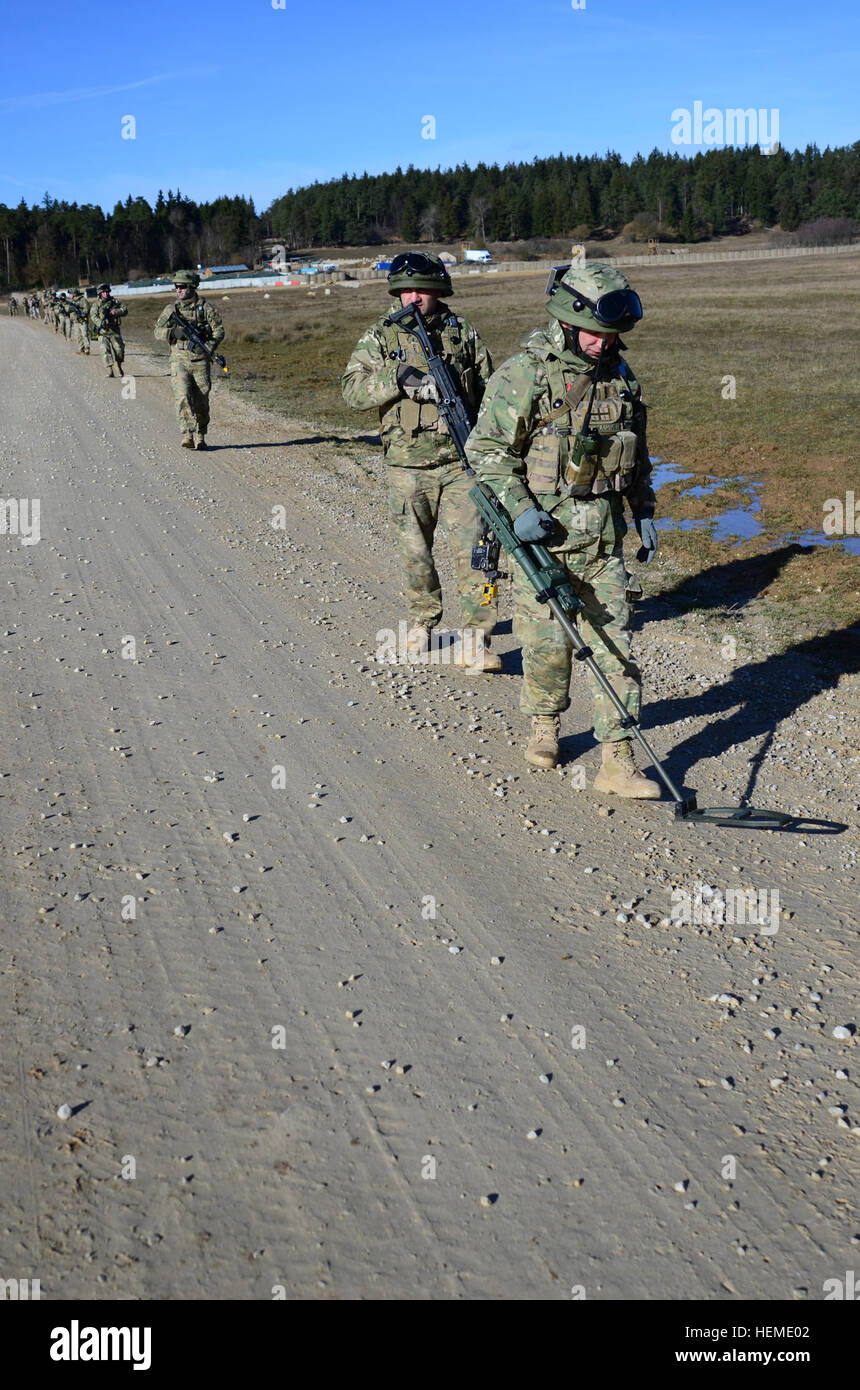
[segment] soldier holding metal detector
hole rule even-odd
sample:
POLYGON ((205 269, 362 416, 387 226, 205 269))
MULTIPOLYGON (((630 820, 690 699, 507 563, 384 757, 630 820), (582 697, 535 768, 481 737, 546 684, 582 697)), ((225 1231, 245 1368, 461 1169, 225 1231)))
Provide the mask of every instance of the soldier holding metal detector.
MULTIPOLYGON (((622 274, 609 266, 556 267, 547 284, 549 324, 526 335, 521 350, 493 375, 467 449, 470 462, 510 516, 517 540, 545 545, 578 599, 580 628, 600 670, 611 680, 629 717, 639 720, 641 680, 631 655, 632 596, 640 587, 631 583, 622 558, 625 498, 642 540, 637 559, 650 561, 657 548, 645 415, 638 383, 620 353, 619 333, 629 331, 642 316, 641 302, 622 274)), ((524 675, 520 706, 533 720, 525 758, 535 767, 554 767, 558 759, 559 716, 568 706, 574 643, 550 607, 539 599, 525 571, 518 564, 514 571, 515 633, 522 643, 524 675)), ((660 786, 637 770, 632 756, 630 726, 589 669, 595 702, 594 734, 602 746, 602 762, 594 789, 630 798, 659 798, 660 786)))
POLYGON ((455 570, 464 628, 473 641, 461 640, 454 652, 454 663, 476 673, 501 670, 500 658, 488 646, 497 617, 496 585, 498 556, 470 498, 464 446, 492 369, 489 353, 471 324, 442 301, 453 293, 448 271, 438 256, 411 250, 394 257, 388 277, 390 295, 400 300, 401 307, 384 315, 365 332, 355 348, 342 379, 343 398, 355 409, 377 409, 389 483, 389 508, 398 539, 408 611, 407 657, 414 660, 426 659, 432 629, 440 623, 443 607, 441 585, 431 552, 439 520, 445 526, 455 570), (483 577, 471 565, 475 549, 483 577))

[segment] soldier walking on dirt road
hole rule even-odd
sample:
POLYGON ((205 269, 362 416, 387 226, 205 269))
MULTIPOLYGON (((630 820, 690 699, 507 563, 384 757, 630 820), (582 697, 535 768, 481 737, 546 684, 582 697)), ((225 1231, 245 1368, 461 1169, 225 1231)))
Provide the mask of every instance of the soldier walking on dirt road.
POLYGON ((117 366, 117 375, 122 377, 125 349, 120 327, 119 319, 128 313, 127 307, 114 298, 109 284, 103 283, 97 286, 97 297, 89 311, 89 324, 92 332, 96 334, 100 341, 107 377, 114 377, 113 366, 117 366))
MULTIPOLYGON (((556 267, 547 286, 549 324, 526 335, 519 351, 499 368, 489 382, 479 417, 466 447, 470 462, 509 512, 520 541, 544 543, 563 564, 583 605, 578 624, 604 675, 614 684, 630 715, 638 720, 642 680, 631 656, 632 594, 642 588, 627 574, 621 549, 627 531, 623 503, 627 499, 642 543, 637 559, 651 560, 657 547, 644 406, 637 380, 619 352, 621 338, 642 316, 641 302, 619 270, 596 263, 587 267, 556 267)), ((517 565, 514 573, 515 633, 522 645, 524 676, 519 707, 533 719, 525 759, 535 767, 554 767, 558 761, 559 714, 569 707, 572 644, 517 565)), ((592 678, 595 707, 594 733, 602 748, 602 762, 594 789, 632 798, 659 798, 660 786, 635 769, 629 731, 609 699, 592 678)))
POLYGON ((174 320, 176 314, 187 320, 204 341, 213 346, 221 342, 224 336, 224 326, 219 312, 196 292, 201 278, 191 270, 179 270, 173 276, 177 300, 164 308, 157 321, 154 331, 156 339, 170 344, 170 365, 172 384, 182 434, 181 447, 207 449, 206 438, 210 418, 209 397, 211 386, 210 358, 195 349, 188 341, 186 329, 174 320))
MULTIPOLYGON (((388 466, 389 508, 399 547, 408 615, 407 660, 426 660, 432 630, 440 621, 443 609, 441 586, 432 551, 438 521, 445 527, 456 576, 465 634, 454 652, 454 664, 475 672, 501 670, 501 660, 488 646, 497 618, 497 603, 484 604, 482 575, 471 568, 472 549, 483 529, 469 494, 471 481, 462 468, 454 443, 437 408, 438 390, 416 339, 383 315, 361 336, 342 377, 342 394, 351 408, 378 410, 384 457, 388 466)), ((394 257, 388 277, 389 293, 403 305, 416 304, 423 316, 429 336, 460 383, 463 400, 476 412, 492 370, 491 356, 469 321, 451 311, 442 299, 454 293, 446 266, 436 255, 409 250, 394 257)))

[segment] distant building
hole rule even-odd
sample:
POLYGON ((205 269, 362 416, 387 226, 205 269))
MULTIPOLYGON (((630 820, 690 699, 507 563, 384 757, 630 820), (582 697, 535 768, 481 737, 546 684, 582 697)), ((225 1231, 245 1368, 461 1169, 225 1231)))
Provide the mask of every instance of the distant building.
POLYGON ((233 274, 241 272, 247 272, 250 268, 243 264, 236 264, 232 265, 212 266, 204 268, 198 264, 198 269, 204 277, 222 274, 233 274))

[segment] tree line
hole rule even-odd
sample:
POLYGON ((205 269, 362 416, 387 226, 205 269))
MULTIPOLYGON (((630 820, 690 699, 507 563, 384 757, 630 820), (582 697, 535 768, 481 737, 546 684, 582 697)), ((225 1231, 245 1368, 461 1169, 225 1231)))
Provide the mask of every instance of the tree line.
POLYGON ((29 208, 24 199, 13 209, 0 203, 0 277, 8 288, 76 283, 83 278, 91 282, 142 278, 186 265, 211 264, 257 256, 262 224, 251 198, 226 196, 200 204, 180 193, 159 191, 154 207, 144 197, 128 198, 107 215, 98 205, 60 202, 46 192, 41 202, 29 208))
POLYGON ((110 215, 96 205, 61 202, 46 194, 39 205, 0 206, 0 275, 7 288, 88 280, 140 278, 190 264, 256 260, 261 237, 276 236, 290 249, 451 241, 466 236, 485 242, 567 237, 577 240, 624 231, 635 240, 650 238, 694 242, 763 225, 791 232, 812 220, 860 219, 860 141, 846 147, 764 153, 756 146, 712 149, 690 156, 656 151, 626 162, 612 151, 603 156, 558 156, 525 162, 430 170, 398 167, 393 173, 351 175, 287 192, 259 215, 251 198, 226 196, 200 204, 176 191, 160 192, 153 207, 142 196, 117 203, 110 215))
POLYGON ((396 169, 392 174, 349 176, 289 192, 274 202, 268 212, 274 233, 291 247, 383 244, 392 241, 448 241, 463 235, 498 241, 568 236, 584 241, 599 228, 616 233, 625 230, 637 240, 652 237, 693 242, 762 225, 778 225, 787 233, 816 218, 860 218, 860 144, 849 147, 763 154, 757 146, 711 150, 688 157, 656 151, 626 163, 612 151, 601 157, 563 156, 504 165, 459 166, 452 170, 396 169))

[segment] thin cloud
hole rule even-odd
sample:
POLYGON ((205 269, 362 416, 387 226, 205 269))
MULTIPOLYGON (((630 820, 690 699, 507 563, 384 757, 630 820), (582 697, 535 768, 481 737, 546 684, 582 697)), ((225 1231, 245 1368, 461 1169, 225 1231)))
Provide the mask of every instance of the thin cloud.
POLYGON ((65 91, 34 93, 27 95, 0 99, 0 112, 9 112, 27 109, 37 109, 65 103, 92 99, 129 91, 168 80, 176 74, 168 73, 145 78, 131 83, 110 86, 72 89, 65 91))

